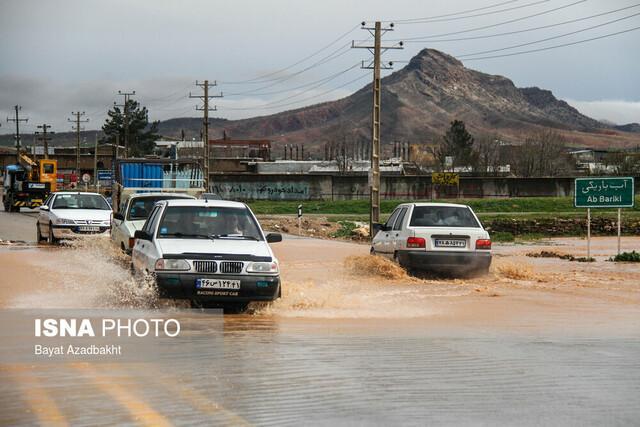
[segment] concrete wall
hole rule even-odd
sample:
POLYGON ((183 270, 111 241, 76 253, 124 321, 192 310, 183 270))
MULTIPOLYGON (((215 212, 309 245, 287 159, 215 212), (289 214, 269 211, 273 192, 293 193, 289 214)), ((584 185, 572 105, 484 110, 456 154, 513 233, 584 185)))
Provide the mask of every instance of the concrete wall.
MULTIPOLYGON (((291 174, 273 175, 224 174, 211 176, 211 191, 219 194, 224 198, 239 200, 332 200, 369 199, 369 194, 367 176, 329 175, 295 175, 291 174)), ((463 198, 500 197, 569 196, 573 195, 574 178, 501 178, 488 177, 484 178, 460 178, 459 196, 463 198)), ((432 188, 430 176, 383 176, 381 184, 381 198, 386 199, 429 199, 433 196, 437 198, 456 198, 458 191, 457 187, 436 186, 432 188)), ((638 178, 636 178, 635 194, 640 194, 638 178)))

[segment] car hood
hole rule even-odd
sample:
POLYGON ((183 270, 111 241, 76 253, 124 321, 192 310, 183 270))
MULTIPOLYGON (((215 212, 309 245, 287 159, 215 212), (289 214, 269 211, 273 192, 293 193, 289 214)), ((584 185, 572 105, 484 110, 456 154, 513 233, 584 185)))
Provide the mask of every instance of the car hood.
POLYGON ((157 243, 162 255, 171 254, 181 254, 185 253, 196 254, 217 254, 240 255, 249 255, 265 257, 274 257, 268 245, 265 241, 257 241, 233 239, 157 239, 157 243))
POLYGON ((75 220, 90 220, 109 221, 111 217, 112 211, 110 210, 88 209, 55 209, 51 211, 56 217, 61 218, 75 220))

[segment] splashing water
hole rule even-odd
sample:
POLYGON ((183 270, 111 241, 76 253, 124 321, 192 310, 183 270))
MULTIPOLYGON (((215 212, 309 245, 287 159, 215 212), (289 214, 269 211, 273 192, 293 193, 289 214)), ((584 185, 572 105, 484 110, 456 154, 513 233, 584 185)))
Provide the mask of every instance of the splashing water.
POLYGON ((42 256, 32 257, 29 262, 39 269, 39 274, 44 276, 45 284, 43 291, 18 296, 11 304, 13 308, 150 308, 158 306, 158 299, 154 281, 151 277, 143 277, 139 278, 132 276, 130 269, 130 258, 123 253, 107 239, 87 237, 65 242, 64 246, 48 253, 44 252, 42 256))

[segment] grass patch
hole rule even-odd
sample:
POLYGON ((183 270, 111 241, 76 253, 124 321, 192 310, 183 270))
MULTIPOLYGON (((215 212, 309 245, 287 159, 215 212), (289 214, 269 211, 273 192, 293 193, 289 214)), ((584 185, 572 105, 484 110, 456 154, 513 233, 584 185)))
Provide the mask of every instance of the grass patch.
POLYGON ((349 221, 339 221, 340 227, 337 231, 331 234, 331 237, 338 238, 346 238, 350 237, 354 234, 353 232, 357 227, 356 223, 349 221))
POLYGON ((609 259, 610 261, 619 262, 640 262, 640 253, 639 253, 634 250, 631 252, 624 252, 613 257, 609 259))
POLYGON ((491 234, 491 240, 495 242, 511 242, 515 241, 515 237, 512 233, 508 232, 496 232, 491 234))

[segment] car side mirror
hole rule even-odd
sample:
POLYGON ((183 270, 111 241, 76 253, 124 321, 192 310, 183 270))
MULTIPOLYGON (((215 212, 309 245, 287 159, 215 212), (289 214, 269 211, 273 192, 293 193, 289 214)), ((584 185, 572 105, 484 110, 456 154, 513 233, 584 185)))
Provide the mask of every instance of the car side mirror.
POLYGON ((282 235, 279 233, 270 233, 266 235, 266 240, 268 243, 272 243, 281 242, 282 240, 282 235))
POLYGON ((383 224, 379 223, 374 223, 372 224, 373 228, 373 234, 371 235, 375 236, 378 232, 383 231, 387 231, 388 228, 383 224))
POLYGON ((124 221, 124 215, 121 213, 114 213, 112 218, 120 221, 124 221))
POLYGON ((39 210, 44 211, 49 211, 49 206, 45 205, 41 205, 39 208, 39 210))
POLYGON ((146 231, 142 230, 136 230, 134 234, 134 238, 136 239, 145 240, 151 241, 151 237, 146 231))

